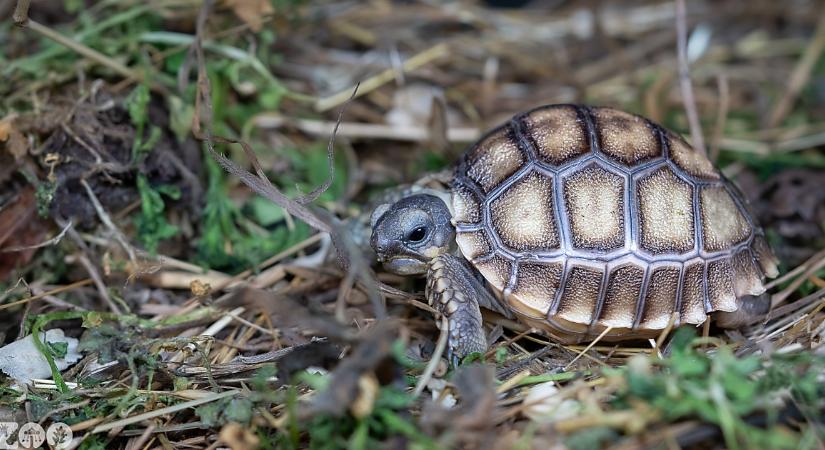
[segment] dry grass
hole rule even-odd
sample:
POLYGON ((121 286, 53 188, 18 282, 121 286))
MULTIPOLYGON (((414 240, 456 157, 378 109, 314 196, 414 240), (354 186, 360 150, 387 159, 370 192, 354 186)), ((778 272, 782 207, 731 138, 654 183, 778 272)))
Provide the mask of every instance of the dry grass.
POLYGON ((823 338, 825 331, 825 197, 821 190, 825 129, 822 3, 688 2, 685 62, 689 62, 697 124, 690 124, 684 101, 686 67, 677 52, 676 5, 670 2, 544 3, 507 11, 467 2, 275 3, 244 1, 216 5, 162 0, 147 6, 139 2, 104 3, 75 14, 35 1, 27 28, 4 24, 0 135, 0 272, 7 281, 0 297, 0 343, 58 326, 85 346, 84 360, 19 393, 0 375, 0 417, 70 424, 80 448, 413 448, 823 448, 823 338), (770 286, 775 307, 767 320, 728 334, 706 327, 697 338, 670 328, 649 342, 563 346, 496 314, 485 315, 494 348, 452 371, 439 356, 444 345, 418 283, 379 272, 374 277, 352 228, 384 188, 406 183, 431 184, 468 143, 513 114, 542 104, 567 102, 607 105, 643 114, 685 135, 702 127, 709 154, 749 197, 783 263, 783 276, 770 286), (228 157, 220 164, 253 171, 248 177, 225 176, 209 156, 204 140, 228 157), (334 166, 327 166, 327 141, 339 120, 334 166), (257 200, 239 181, 252 186, 285 209, 257 200))

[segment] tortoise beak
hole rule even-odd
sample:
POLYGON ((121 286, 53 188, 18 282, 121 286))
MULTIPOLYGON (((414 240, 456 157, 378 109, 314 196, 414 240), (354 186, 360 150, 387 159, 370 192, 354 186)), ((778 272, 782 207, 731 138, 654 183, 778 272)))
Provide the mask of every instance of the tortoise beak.
POLYGON ((427 264, 419 259, 408 256, 396 256, 383 263, 384 268, 388 271, 400 275, 419 275, 427 272, 427 264))

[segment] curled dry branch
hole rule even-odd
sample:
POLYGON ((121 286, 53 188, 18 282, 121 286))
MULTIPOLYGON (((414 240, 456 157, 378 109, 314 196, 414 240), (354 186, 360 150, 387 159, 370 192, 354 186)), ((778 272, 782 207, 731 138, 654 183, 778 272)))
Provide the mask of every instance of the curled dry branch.
MULTIPOLYGON (((377 318, 386 317, 385 307, 381 301, 377 282, 365 259, 340 225, 336 218, 322 210, 314 210, 307 205, 328 189, 334 178, 334 154, 333 150, 335 134, 342 118, 343 110, 339 113, 338 121, 328 143, 328 179, 320 186, 297 200, 290 199, 269 181, 250 144, 245 142, 212 135, 212 116, 211 89, 206 70, 203 43, 206 22, 214 2, 209 0, 204 3, 198 16, 196 36, 187 56, 187 61, 182 67, 178 79, 180 87, 184 89, 191 70, 193 57, 197 67, 197 89, 192 131, 196 139, 205 142, 210 155, 229 173, 237 177, 252 190, 283 208, 289 214, 300 219, 316 230, 330 234, 341 264, 349 272, 345 280, 349 283, 360 280, 372 302, 377 318), (237 165, 231 160, 215 150, 214 142, 240 145, 255 170, 254 174, 237 165)), ((349 100, 355 97, 358 87, 357 85, 349 100)))

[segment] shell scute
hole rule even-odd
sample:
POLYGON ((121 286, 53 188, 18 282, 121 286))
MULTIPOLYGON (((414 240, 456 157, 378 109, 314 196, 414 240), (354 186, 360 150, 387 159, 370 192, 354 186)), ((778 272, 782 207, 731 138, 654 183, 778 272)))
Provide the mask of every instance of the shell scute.
POLYGON ((505 246, 516 251, 548 251, 559 248, 560 244, 553 191, 553 178, 535 171, 527 174, 505 190, 491 202, 490 207, 491 225, 505 246))
POLYGON ((777 261, 739 192, 718 171, 708 159, 675 134, 641 117, 606 108, 560 105, 540 108, 518 116, 469 149, 456 172, 453 196, 458 248, 515 312, 563 340, 591 338, 610 327, 603 339, 612 340, 658 335, 677 312, 676 324, 702 324, 713 311, 735 311, 739 297, 764 293, 764 278, 777 276, 777 261))
POLYGON ((591 152, 590 143, 586 124, 577 108, 571 105, 561 105, 554 107, 537 109, 526 114, 523 120, 526 128, 526 132, 531 138, 536 148, 536 153, 539 160, 551 166, 560 166, 581 156, 591 152))
POLYGON ((661 143, 656 130, 649 121, 639 116, 608 108, 592 108, 592 116, 600 150, 611 159, 628 167, 632 167, 654 159, 663 155, 661 143))
POLYGON ((626 190, 624 177, 613 173, 596 164, 592 164, 571 174, 564 179, 563 184, 564 212, 569 220, 572 246, 579 249, 606 251, 614 250, 625 246, 625 202, 626 190))

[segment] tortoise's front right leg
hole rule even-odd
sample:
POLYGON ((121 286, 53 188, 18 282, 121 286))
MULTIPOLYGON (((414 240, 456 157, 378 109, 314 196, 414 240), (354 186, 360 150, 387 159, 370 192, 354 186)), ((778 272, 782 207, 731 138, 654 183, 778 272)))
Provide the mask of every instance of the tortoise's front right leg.
POLYGON ((448 358, 455 366, 464 357, 474 352, 485 352, 488 347, 480 310, 480 302, 488 306, 492 296, 476 278, 465 260, 449 254, 445 254, 434 258, 430 264, 427 277, 426 296, 428 303, 436 310, 440 329, 442 317, 446 317, 448 325, 448 358))

